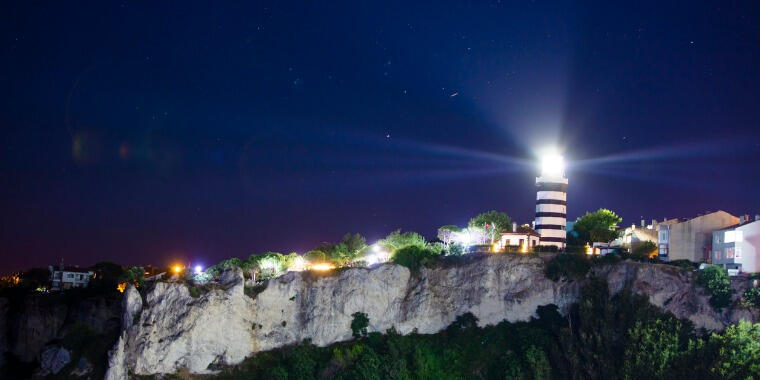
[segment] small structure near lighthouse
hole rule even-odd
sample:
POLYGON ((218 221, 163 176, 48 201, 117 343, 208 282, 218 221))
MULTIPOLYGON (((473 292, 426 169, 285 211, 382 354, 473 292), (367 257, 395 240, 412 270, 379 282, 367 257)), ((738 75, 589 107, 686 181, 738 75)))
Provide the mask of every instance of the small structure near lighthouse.
POLYGON ((540 236, 541 246, 555 246, 561 250, 565 249, 566 243, 566 193, 568 181, 565 175, 563 156, 556 154, 549 154, 542 158, 540 176, 536 178, 537 191, 535 221, 535 230, 540 236))

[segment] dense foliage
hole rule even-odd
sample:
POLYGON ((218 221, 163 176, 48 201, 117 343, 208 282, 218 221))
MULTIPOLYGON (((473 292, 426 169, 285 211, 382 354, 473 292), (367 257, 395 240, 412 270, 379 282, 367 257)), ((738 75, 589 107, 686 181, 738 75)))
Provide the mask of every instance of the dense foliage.
POLYGON ((368 332, 369 320, 366 313, 358 312, 352 313, 352 320, 351 324, 352 336, 356 339, 367 336, 368 332))
POLYGON ((690 322, 679 320, 650 304, 646 297, 636 295, 626 290, 611 298, 606 284, 603 280, 591 279, 581 292, 580 301, 563 317, 554 305, 538 307, 537 317, 529 322, 514 323, 502 322, 495 326, 478 327, 476 318, 470 314, 461 315, 444 331, 431 335, 410 334, 404 337, 391 328, 385 335, 373 332, 362 338, 325 347, 316 347, 307 341, 299 345, 257 354, 236 367, 225 370, 218 377, 224 379, 301 379, 324 378, 351 379, 452 379, 475 378, 542 379, 560 378, 631 379, 699 378, 704 379, 760 377, 760 324, 754 325, 744 322, 727 329, 725 333, 698 337, 690 322))
POLYGON ((558 254, 547 263, 545 270, 546 277, 554 281, 557 281, 562 278, 579 278, 585 276, 589 271, 591 267, 591 261, 586 254, 580 253, 567 253, 565 254, 558 254))
POLYGON ((656 257, 658 250, 657 246, 654 242, 646 241, 640 245, 635 248, 631 253, 631 258, 638 260, 646 260, 651 259, 656 257))
POLYGON ((702 286, 710 293, 710 303, 715 309, 719 310, 729 305, 731 300, 731 286, 729 277, 726 270, 719 266, 710 266, 701 271, 700 271, 697 282, 702 286))
POLYGON ((742 300, 745 305, 749 307, 760 308, 760 288, 752 288, 745 291, 742 296, 742 300))
POLYGON ((506 213, 494 210, 484 212, 470 219, 467 227, 472 228, 481 229, 490 240, 492 243, 500 238, 501 232, 505 232, 511 229, 512 220, 506 213))
POLYGON ((144 286, 145 280, 145 276, 144 278, 145 271, 143 267, 134 266, 123 272, 119 277, 118 282, 122 282, 131 283, 138 287, 144 286))
POLYGON ((414 245, 410 245, 395 251, 390 259, 395 263, 404 266, 412 270, 417 270, 422 266, 432 262, 436 257, 437 255, 434 250, 424 247, 424 248, 414 245))
POLYGON ((378 243, 384 249, 392 253, 405 247, 414 246, 423 249, 427 247, 427 243, 424 237, 414 232, 406 232, 402 233, 401 230, 395 230, 389 234, 386 238, 380 240, 378 243))
POLYGON ((577 219, 573 227, 573 231, 578 237, 568 234, 568 238, 573 238, 573 244, 582 245, 587 243, 600 242, 609 242, 615 239, 618 235, 617 226, 623 219, 612 211, 603 208, 591 213, 587 213, 583 216, 577 219))

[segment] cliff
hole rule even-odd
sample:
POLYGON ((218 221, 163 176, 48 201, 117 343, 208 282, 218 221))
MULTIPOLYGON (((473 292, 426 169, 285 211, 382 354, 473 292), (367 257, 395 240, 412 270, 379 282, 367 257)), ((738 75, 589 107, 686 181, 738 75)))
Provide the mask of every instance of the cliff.
MULTIPOLYGON (((115 297, 91 296, 82 291, 66 293, 36 294, 19 295, 9 298, 0 298, 0 368, 0 377, 4 376, 24 378, 30 376, 32 371, 43 369, 38 373, 45 373, 46 359, 45 351, 55 351, 61 348, 61 344, 67 337, 71 340, 84 329, 91 335, 104 337, 117 335, 120 329, 119 315, 121 308, 119 299, 115 297)), ((112 342, 100 343, 112 346, 112 342)), ((90 358, 95 361, 101 358, 90 358)))
MULTIPOLYGON (((369 317, 369 331, 384 331, 392 327, 404 335, 416 329, 421 333, 434 333, 446 327, 459 315, 469 312, 475 315, 481 325, 495 324, 503 320, 524 321, 533 316, 537 306, 555 303, 564 314, 577 299, 582 281, 562 281, 555 283, 545 278, 543 258, 533 255, 483 255, 464 258, 456 264, 442 264, 413 273, 404 267, 388 264, 369 269, 352 268, 323 275, 307 272, 292 272, 272 280, 257 294, 245 291, 242 272, 235 270, 225 273, 219 286, 194 298, 185 284, 166 282, 158 283, 142 298, 134 288, 129 287, 124 296, 123 331, 110 356, 106 379, 126 379, 132 374, 174 373, 183 368, 193 373, 212 373, 218 366, 234 364, 255 353, 310 339, 315 344, 321 346, 351 338, 351 313, 364 312, 369 317)), ((756 320, 757 316, 744 312, 726 311, 718 314, 711 309, 704 294, 693 285, 693 273, 668 266, 625 262, 617 265, 595 268, 595 275, 606 278, 613 293, 627 287, 649 296, 651 301, 680 317, 692 320, 698 328, 720 329, 740 318, 756 320)))

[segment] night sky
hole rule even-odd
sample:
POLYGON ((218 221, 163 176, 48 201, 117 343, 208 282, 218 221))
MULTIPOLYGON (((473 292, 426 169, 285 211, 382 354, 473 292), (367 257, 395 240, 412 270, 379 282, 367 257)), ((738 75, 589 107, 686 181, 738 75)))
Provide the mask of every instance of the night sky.
POLYGON ((2 272, 57 263, 89 265, 102 260, 162 266, 175 258, 212 264, 224 258, 266 251, 303 252, 324 241, 337 241, 345 232, 360 232, 371 242, 398 228, 417 231, 433 239, 438 225, 463 224, 479 212, 498 208, 522 223, 534 219, 536 153, 545 146, 558 145, 568 161, 568 218, 605 206, 619 213, 627 224, 722 209, 736 215, 760 211, 760 1, 632 2, 627 5, 592 2, 523 1, 517 2, 243 2, 173 2, 174 6, 149 2, 3 2, 0 6, 0 179, 0 268, 2 272))

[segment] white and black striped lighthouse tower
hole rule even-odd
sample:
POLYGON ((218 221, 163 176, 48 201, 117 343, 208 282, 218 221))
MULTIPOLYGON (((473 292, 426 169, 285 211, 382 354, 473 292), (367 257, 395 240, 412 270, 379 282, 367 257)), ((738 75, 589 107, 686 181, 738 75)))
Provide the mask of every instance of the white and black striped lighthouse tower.
POLYGON ((565 248, 566 242, 566 193, 568 181, 565 175, 563 157, 556 155, 546 156, 542 161, 541 174, 536 179, 537 193, 535 221, 535 231, 541 236, 540 244, 545 246, 552 245, 557 247, 561 250, 565 248))

